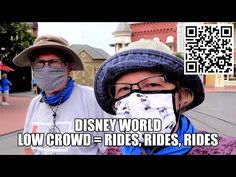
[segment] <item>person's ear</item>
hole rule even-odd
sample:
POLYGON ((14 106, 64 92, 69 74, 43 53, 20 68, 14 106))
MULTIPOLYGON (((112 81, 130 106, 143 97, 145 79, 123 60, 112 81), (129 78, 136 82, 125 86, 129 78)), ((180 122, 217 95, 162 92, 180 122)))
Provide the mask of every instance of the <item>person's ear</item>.
POLYGON ((73 63, 69 63, 68 66, 68 74, 72 71, 73 63))
POLYGON ((194 96, 191 90, 190 90, 186 88, 181 88, 179 91, 180 102, 181 108, 182 109, 186 107, 192 103, 194 96))

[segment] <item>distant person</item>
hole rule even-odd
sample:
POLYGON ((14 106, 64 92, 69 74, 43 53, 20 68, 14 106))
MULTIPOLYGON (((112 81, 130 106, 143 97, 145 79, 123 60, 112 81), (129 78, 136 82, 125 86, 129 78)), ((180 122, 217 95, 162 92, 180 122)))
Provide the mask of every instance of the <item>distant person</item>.
MULTIPOLYGON (((31 66, 33 71, 34 78, 38 85, 42 90, 41 94, 33 98, 28 108, 24 129, 24 133, 43 133, 45 134, 50 133, 54 134, 58 133, 62 134, 74 132, 74 124, 75 118, 102 118, 106 115, 104 113, 97 103, 94 94, 93 89, 87 86, 83 86, 75 83, 75 82, 69 75, 71 71, 83 70, 83 65, 81 60, 77 54, 71 49, 70 49, 68 41, 59 36, 51 35, 41 35, 34 41, 33 45, 23 51, 13 59, 14 64, 23 67, 31 66)), ((92 143, 92 145, 88 147, 74 146, 43 146, 24 148, 24 154, 67 154, 90 155, 97 155, 105 153, 106 147, 101 143, 92 143)), ((102 136, 103 132, 89 132, 93 135, 102 136)))
MULTIPOLYGON (((141 40, 129 44, 125 50, 118 53, 109 58, 101 65, 96 74, 94 85, 94 89, 97 100, 102 109, 108 113, 116 115, 117 119, 148 119, 157 118, 161 120, 160 131, 148 132, 152 135, 165 135, 165 144, 153 145, 145 145, 144 138, 146 132, 140 131, 137 132, 140 146, 127 145, 121 148, 117 147, 111 147, 106 150, 111 154, 136 155, 236 155, 236 137, 221 137, 216 134, 209 134, 209 132, 197 130, 192 122, 183 113, 194 108, 201 104, 205 98, 204 88, 201 80, 198 75, 184 75, 184 64, 183 60, 175 56, 167 45, 159 41, 153 40, 141 40), (200 141, 205 143, 196 146, 195 143, 200 141), (171 142, 167 137, 173 137, 171 142)), ((150 139, 157 141, 154 136, 150 139)))
POLYGON ((36 94, 36 96, 39 92, 38 84, 37 84, 36 80, 33 79, 32 82, 32 88, 33 94, 36 94))
POLYGON ((10 105, 7 101, 9 94, 10 87, 12 84, 7 78, 7 74, 3 73, 2 76, 2 78, 0 82, 2 84, 0 84, 2 88, 1 91, 2 89, 2 105, 6 106, 9 105, 10 105))
POLYGON ((2 90, 1 79, 0 80, 0 95, 2 95, 2 90))

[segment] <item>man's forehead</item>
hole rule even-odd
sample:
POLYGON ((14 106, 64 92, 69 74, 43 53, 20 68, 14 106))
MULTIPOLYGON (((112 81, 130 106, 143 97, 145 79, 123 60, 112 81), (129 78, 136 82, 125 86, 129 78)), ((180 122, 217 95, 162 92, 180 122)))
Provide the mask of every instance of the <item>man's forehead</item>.
POLYGON ((38 58, 47 57, 52 58, 50 57, 59 58, 63 58, 64 56, 64 55, 61 51, 55 50, 39 50, 35 52, 32 54, 33 59, 34 58, 38 58))
POLYGON ((62 57, 58 54, 51 53, 45 54, 41 53, 43 54, 39 54, 35 56, 35 58, 44 59, 44 58, 57 59, 61 59, 62 57))

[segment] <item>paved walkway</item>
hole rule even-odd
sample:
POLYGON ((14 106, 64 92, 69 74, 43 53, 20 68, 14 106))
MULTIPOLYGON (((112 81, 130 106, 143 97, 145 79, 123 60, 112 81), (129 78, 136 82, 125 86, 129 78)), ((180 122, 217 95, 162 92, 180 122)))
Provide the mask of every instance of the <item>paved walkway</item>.
POLYGON ((7 101, 11 104, 8 106, 4 106, 0 104, 0 156, 1 154, 8 155, 16 155, 21 154, 22 148, 16 146, 17 141, 16 138, 18 133, 22 132, 24 125, 26 114, 27 109, 30 102, 32 98, 36 96, 36 95, 31 94, 33 93, 29 91, 30 92, 11 93, 7 101))
POLYGON ((0 104, 0 135, 2 135, 17 131, 23 129, 24 124, 26 115, 27 108, 32 98, 30 97, 20 97, 10 96, 8 99, 8 103, 11 105, 6 106, 2 106, 4 105, 0 104))
POLYGON ((205 88, 205 92, 207 93, 212 92, 236 92, 236 87, 228 87, 226 88, 205 88))
MULTIPOLYGON (((222 130, 222 135, 227 135, 236 136, 235 125, 236 125, 235 118, 236 113, 235 110, 236 88, 207 88, 204 90, 208 93, 211 92, 215 92, 215 94, 210 93, 206 95, 206 99, 203 104, 196 109, 188 113, 193 122, 197 127, 206 129, 207 130, 217 131, 220 133, 222 130), (228 92, 228 94, 223 94, 228 92)), ((24 124, 27 109, 29 104, 31 100, 35 95, 32 94, 32 92, 23 92, 19 93, 11 93, 9 99, 10 106, 4 106, 0 105, 0 154, 20 154, 21 149, 16 145, 16 136, 18 132, 22 131, 24 124)))
POLYGON ((8 99, 9 106, 3 106, 0 102, 0 136, 3 135, 18 131, 23 129, 26 113, 28 106, 32 98, 36 96, 32 92, 28 91, 29 92, 11 93, 8 99))
POLYGON ((36 96, 37 95, 34 95, 31 91, 27 91, 25 92, 11 93, 10 96, 13 97, 28 97, 32 98, 36 96))
POLYGON ((17 144, 17 133, 21 133, 23 131, 16 131, 18 132, 9 133, 11 134, 6 134, 2 136, 0 136, 0 155, 21 155, 22 153, 23 148, 22 147, 18 147, 17 144))

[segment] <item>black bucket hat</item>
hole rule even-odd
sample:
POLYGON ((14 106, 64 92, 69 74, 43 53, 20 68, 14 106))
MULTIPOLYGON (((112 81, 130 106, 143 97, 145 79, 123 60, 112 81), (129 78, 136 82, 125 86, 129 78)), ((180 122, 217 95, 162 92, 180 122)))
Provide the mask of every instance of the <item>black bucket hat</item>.
POLYGON ((153 40, 142 40, 135 42, 131 43, 125 50, 114 55, 102 63, 95 76, 94 85, 94 91, 98 102, 102 109, 108 113, 116 115, 112 106, 113 104, 113 100, 110 95, 108 90, 108 86, 114 84, 120 76, 124 74, 132 71, 145 70, 156 70, 170 75, 180 82, 180 86, 191 90, 194 96, 192 103, 185 108, 186 111, 195 107, 199 105, 203 102, 205 97, 204 88, 201 80, 198 75, 184 75, 184 64, 183 60, 173 55, 170 49, 163 43, 159 41, 153 40))

